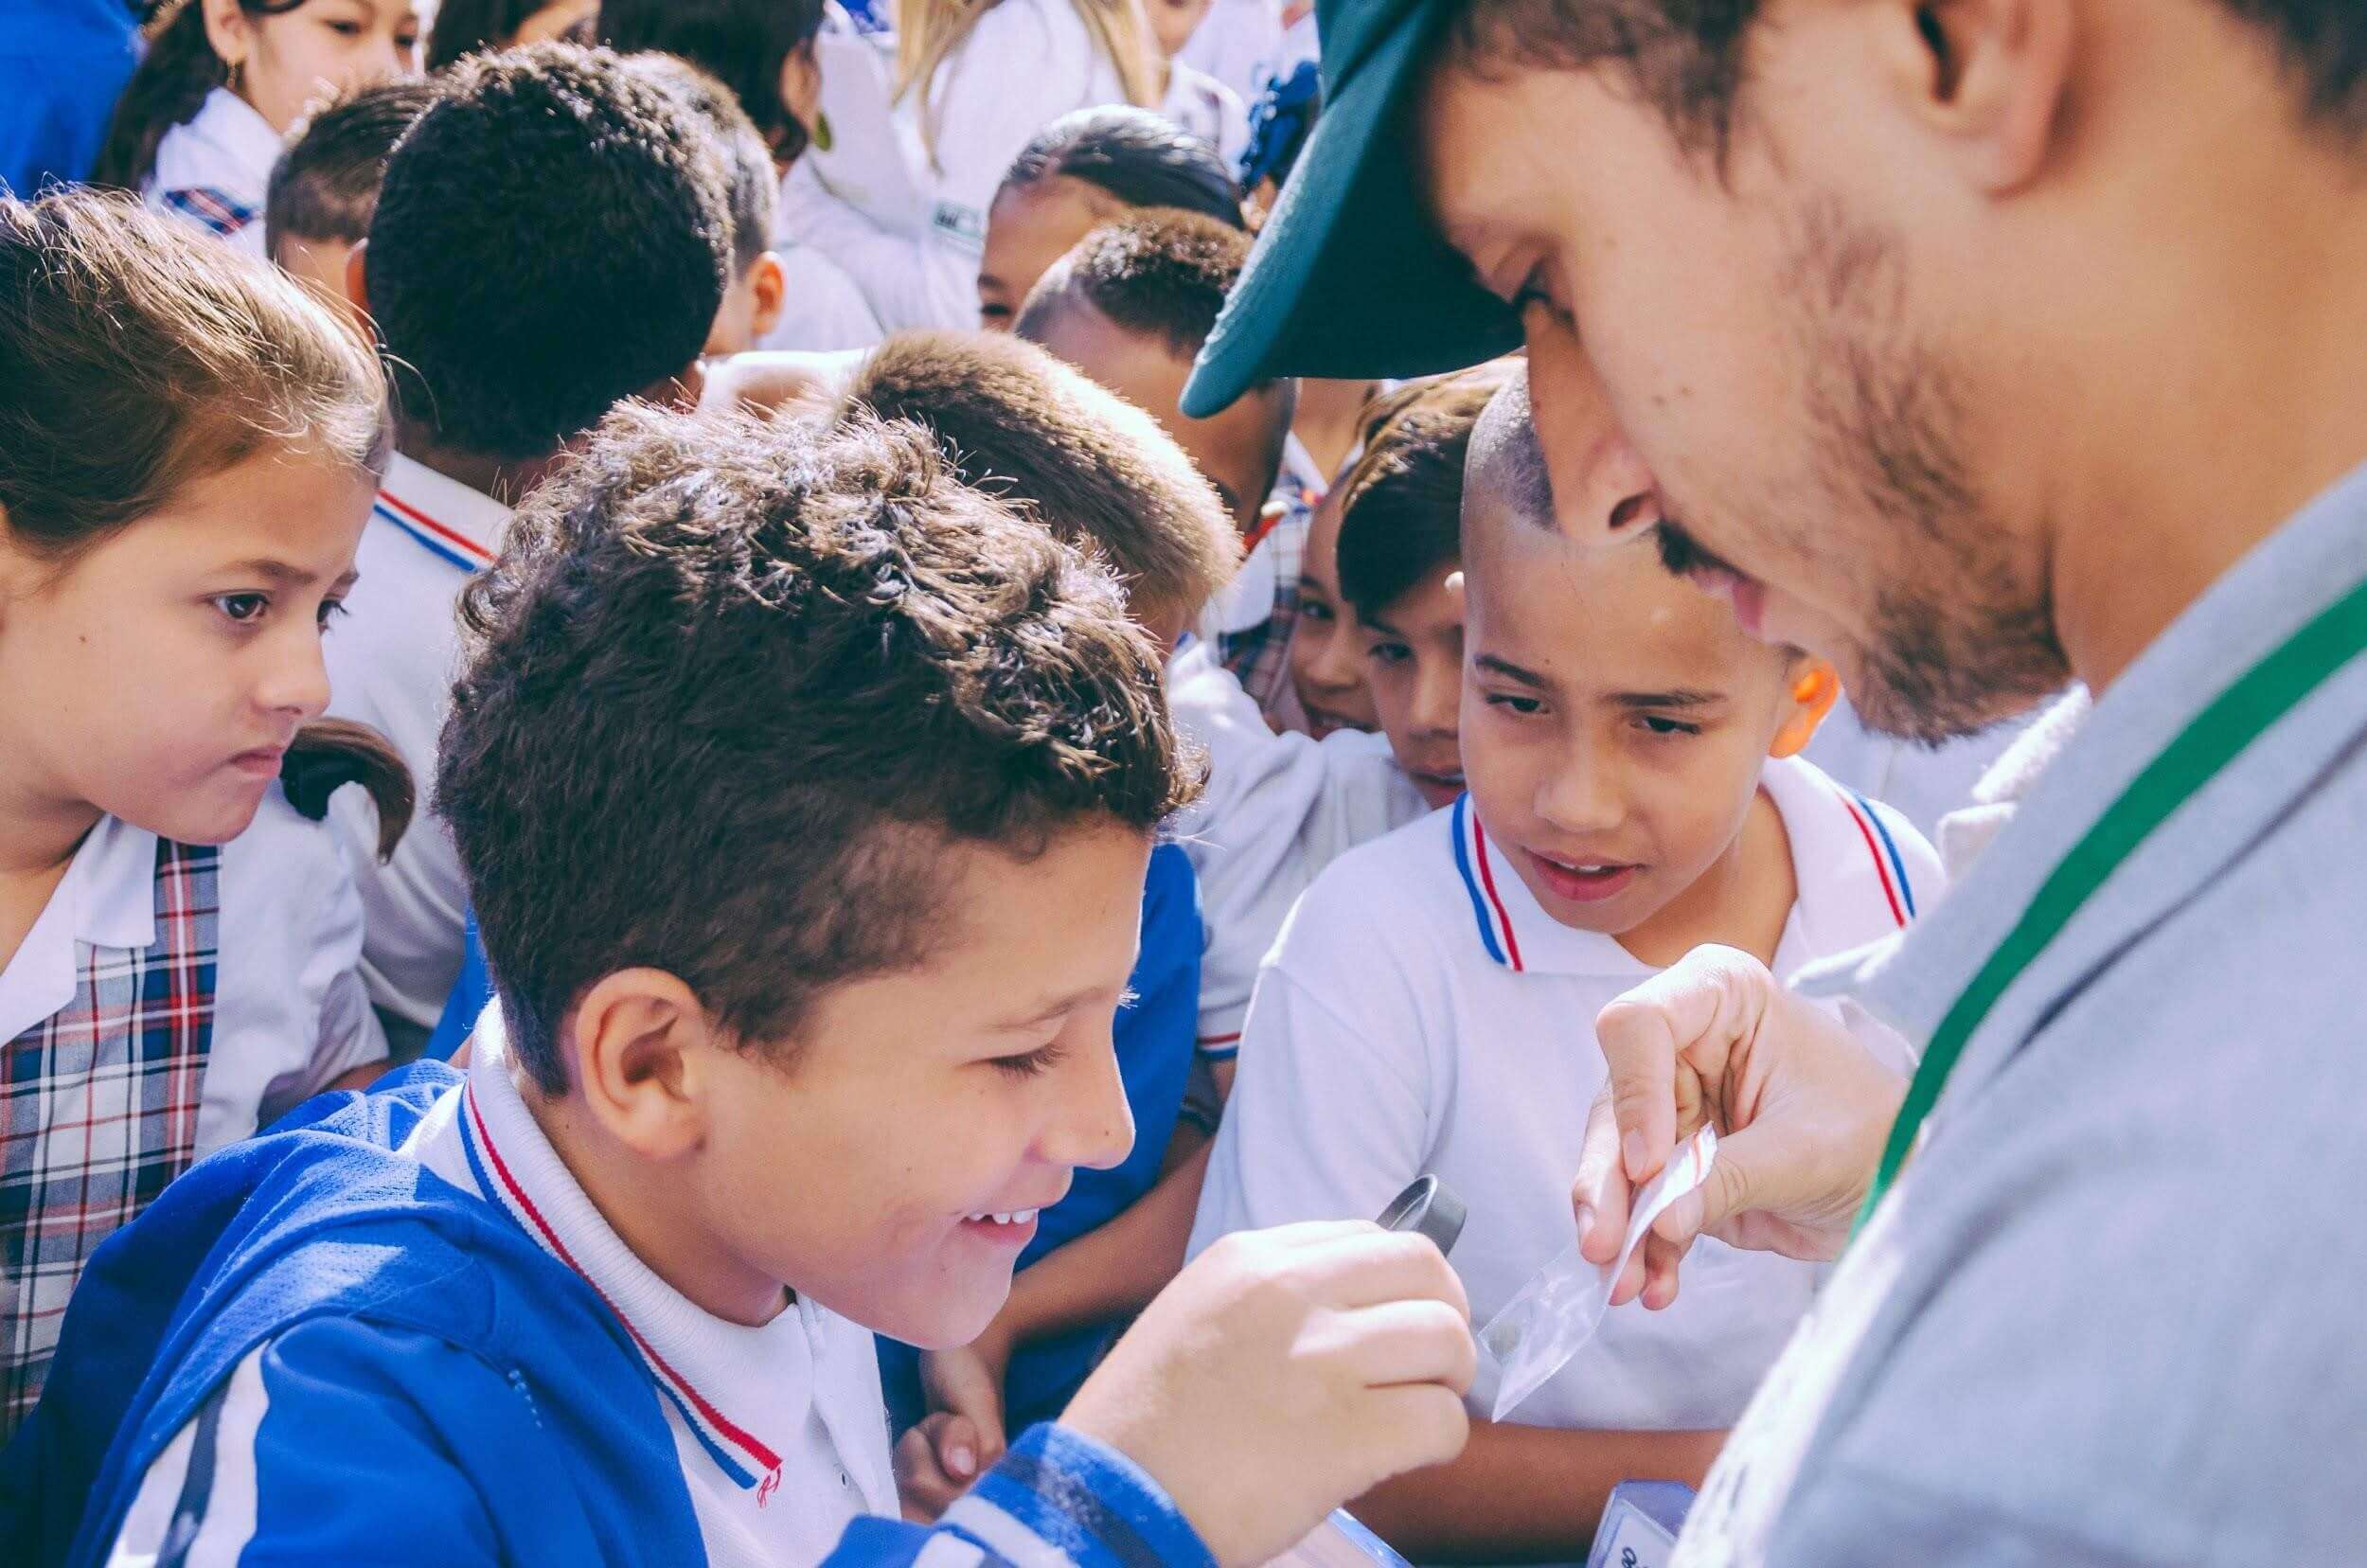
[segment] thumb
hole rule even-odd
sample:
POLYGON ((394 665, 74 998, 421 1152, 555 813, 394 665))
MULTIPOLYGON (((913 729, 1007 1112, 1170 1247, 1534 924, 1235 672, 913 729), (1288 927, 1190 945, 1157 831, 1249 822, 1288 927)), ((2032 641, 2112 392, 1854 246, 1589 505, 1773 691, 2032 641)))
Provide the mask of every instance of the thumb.
POLYGON ((1682 1250, 1703 1233, 1709 1233, 1762 1203, 1771 1163, 1786 1158, 1779 1141, 1755 1125, 1731 1132, 1718 1140, 1715 1159, 1699 1186, 1668 1206, 1651 1227, 1654 1233, 1682 1250))
POLYGON ((979 1474, 984 1448, 979 1428, 970 1417, 956 1415, 947 1418, 938 1425, 934 1440, 938 1466, 947 1476, 957 1483, 967 1484, 979 1474))

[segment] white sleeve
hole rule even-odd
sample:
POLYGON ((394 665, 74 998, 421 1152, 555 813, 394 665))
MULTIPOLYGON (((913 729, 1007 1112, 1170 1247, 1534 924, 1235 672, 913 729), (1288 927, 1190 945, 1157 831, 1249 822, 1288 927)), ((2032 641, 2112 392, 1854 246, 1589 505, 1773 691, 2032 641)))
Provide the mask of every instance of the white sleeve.
MULTIPOLYGON (((1044 125, 1073 109, 1122 100, 1113 68, 1102 60, 1070 0, 1002 0, 981 16, 969 39, 940 65, 927 95, 927 113, 934 119, 934 159, 924 154, 912 175, 923 213, 918 236, 874 217, 829 187, 827 158, 801 157, 783 185, 779 233, 821 251, 858 282, 880 324, 889 331, 914 328, 970 329, 977 321, 976 279, 988 207, 1014 158, 1044 125)), ((923 112, 917 91, 898 107, 899 116, 923 112)))
POLYGON ((1210 775, 1205 796, 1180 819, 1181 837, 1201 879, 1205 935, 1198 1041, 1203 1053, 1220 1057, 1238 1045, 1255 977, 1293 904, 1326 864, 1347 850, 1424 814, 1425 803, 1391 759, 1383 739, 1358 733, 1337 733, 1319 743, 1301 734, 1274 735, 1235 678, 1210 658, 1203 644, 1179 659, 1169 696, 1180 729, 1209 753, 1210 775))
POLYGON ((1425 1014, 1400 965, 1372 953, 1368 890, 1319 886, 1301 904, 1275 961, 1260 977, 1234 1084, 1213 1151, 1189 1247, 1192 1256, 1231 1231, 1326 1219, 1370 1219, 1422 1170, 1431 1149, 1434 1088, 1425 1014))
POLYGON ((222 851, 215 1023, 201 1102, 198 1146, 202 1153, 247 1136, 353 1068, 384 1060, 388 1046, 359 971, 364 931, 362 907, 338 839, 327 824, 306 820, 276 787, 267 794, 252 826, 222 851))

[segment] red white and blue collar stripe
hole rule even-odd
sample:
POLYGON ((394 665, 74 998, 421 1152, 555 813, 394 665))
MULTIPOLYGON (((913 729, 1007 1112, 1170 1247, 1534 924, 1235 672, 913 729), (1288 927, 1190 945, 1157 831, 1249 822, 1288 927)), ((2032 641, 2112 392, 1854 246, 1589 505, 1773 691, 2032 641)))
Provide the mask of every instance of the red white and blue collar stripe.
POLYGON ((780 1456, 755 1434, 726 1416, 714 1401, 675 1369, 576 1258, 495 1145, 471 1083, 462 1090, 459 1127, 464 1152, 480 1189, 498 1203, 523 1229, 591 1285, 627 1331, 650 1369, 653 1382, 675 1408, 720 1470, 739 1488, 756 1489, 760 1503, 780 1486, 780 1456))
POLYGON ((1895 839, 1879 814, 1864 797, 1837 783, 1833 786, 1872 860, 1893 917, 1902 929, 1915 918, 1916 908, 1912 883, 1895 839))
POLYGON ((1484 829, 1466 793, 1453 804, 1451 829, 1455 864, 1468 895, 1484 949, 1494 961, 1518 972, 1525 971, 1516 932, 1499 883, 1511 874, 1508 868, 1498 868, 1484 829))
POLYGON ((218 188, 203 187, 166 189, 159 193, 159 200, 169 209, 192 220, 214 234, 225 238, 237 235, 259 216, 258 209, 218 188))
POLYGON ((465 533, 430 516, 427 512, 382 489, 373 508, 373 515, 397 528, 431 554, 466 572, 474 573, 491 564, 495 552, 465 533))

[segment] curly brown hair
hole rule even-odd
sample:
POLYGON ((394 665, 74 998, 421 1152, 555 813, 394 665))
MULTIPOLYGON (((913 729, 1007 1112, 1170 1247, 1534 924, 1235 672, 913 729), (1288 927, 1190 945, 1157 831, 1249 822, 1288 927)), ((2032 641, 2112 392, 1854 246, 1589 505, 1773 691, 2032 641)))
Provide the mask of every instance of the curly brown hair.
POLYGON ((520 1057, 547 1093, 566 1088, 559 1028, 572 1002, 607 972, 645 965, 677 974, 727 1030, 751 1046, 786 1047, 817 995, 847 980, 910 969, 930 960, 944 887, 929 868, 950 842, 982 843, 1026 859, 1073 824, 1114 821, 1148 833, 1199 787, 1170 731, 1152 644, 1130 621, 1111 575, 995 499, 958 482, 920 427, 857 418, 833 427, 625 405, 517 515, 499 562, 469 586, 461 609, 469 648, 443 734, 437 799, 457 841, 488 956, 520 1057))

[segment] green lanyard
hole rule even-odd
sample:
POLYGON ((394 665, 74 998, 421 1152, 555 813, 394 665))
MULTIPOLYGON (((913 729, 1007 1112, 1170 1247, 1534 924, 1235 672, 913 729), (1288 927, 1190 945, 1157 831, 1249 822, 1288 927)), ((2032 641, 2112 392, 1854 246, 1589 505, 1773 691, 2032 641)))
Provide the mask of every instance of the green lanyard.
POLYGON ((2039 956, 2091 896, 2155 829, 2264 732, 2349 662, 2367 650, 2367 584, 2362 584, 2327 608, 2246 672, 2202 711, 2127 787, 2049 875, 2022 916, 1944 1016, 1916 1069, 1855 1228, 1862 1228, 1894 1184, 1963 1051, 2000 998, 2039 956))

